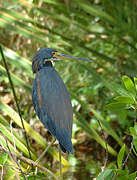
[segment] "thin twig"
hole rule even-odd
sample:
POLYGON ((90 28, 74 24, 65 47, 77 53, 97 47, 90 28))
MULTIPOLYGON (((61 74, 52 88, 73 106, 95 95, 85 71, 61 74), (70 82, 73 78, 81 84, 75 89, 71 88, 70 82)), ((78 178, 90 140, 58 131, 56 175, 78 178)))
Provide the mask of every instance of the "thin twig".
MULTIPOLYGON (((14 156, 11 154, 11 151, 9 147, 7 139, 6 140, 7 147, 9 151, 8 151, 8 154, 12 161, 13 160, 13 162, 15 162, 17 165, 25 180, 27 180, 25 176, 25 173, 24 173, 17 160, 17 158, 16 158, 16 153, 14 153, 15 154, 15 156, 14 156)), ((16 176, 18 180, 20 179, 18 174, 16 173, 16 176)), ((16 171, 15 171, 16 172, 16 171)))
POLYGON ((131 153, 133 148, 133 138, 130 145, 130 147, 129 151, 122 165, 122 168, 124 168, 125 164, 126 164, 131 153))
MULTIPOLYGON (((18 159, 24 162, 25 163, 29 164, 27 165, 32 165, 39 168, 44 171, 48 173, 52 176, 57 180, 58 178, 48 169, 40 165, 32 160, 25 157, 21 155, 16 155, 15 153, 11 152, 10 153, 13 157, 16 156, 17 158, 18 159)), ((1 146, 0 145, 0 150, 4 152, 9 153, 9 151, 4 148, 1 146)))

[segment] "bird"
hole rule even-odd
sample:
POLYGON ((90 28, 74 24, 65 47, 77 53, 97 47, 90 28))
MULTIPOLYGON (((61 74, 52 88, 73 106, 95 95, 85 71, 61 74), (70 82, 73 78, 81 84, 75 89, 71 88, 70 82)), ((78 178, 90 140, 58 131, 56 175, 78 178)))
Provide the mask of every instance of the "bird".
POLYGON ((74 59, 79 60, 89 61, 89 59, 83 58, 79 58, 74 56, 70 56, 63 54, 59 53, 58 51, 51 48, 45 47, 43 47, 38 50, 35 54, 32 59, 32 70, 34 74, 36 74, 35 78, 33 82, 32 91, 32 100, 34 108, 35 111, 39 119, 52 135, 58 140, 60 147, 61 150, 65 153, 73 154, 74 152, 72 143, 71 139, 72 135, 73 113, 71 101, 68 90, 67 89, 64 83, 59 74, 54 68, 52 62, 53 61, 65 60, 66 59, 70 60, 74 59))

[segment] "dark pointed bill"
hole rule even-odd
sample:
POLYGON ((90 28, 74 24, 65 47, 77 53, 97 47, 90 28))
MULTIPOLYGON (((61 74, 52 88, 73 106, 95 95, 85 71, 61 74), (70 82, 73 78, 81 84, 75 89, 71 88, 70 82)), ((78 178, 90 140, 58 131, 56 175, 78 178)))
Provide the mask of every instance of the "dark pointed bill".
POLYGON ((65 55, 66 54, 55 53, 57 54, 53 56, 55 57, 52 58, 53 61, 62 60, 78 60, 90 62, 93 62, 93 60, 86 58, 77 57, 73 56, 65 55))

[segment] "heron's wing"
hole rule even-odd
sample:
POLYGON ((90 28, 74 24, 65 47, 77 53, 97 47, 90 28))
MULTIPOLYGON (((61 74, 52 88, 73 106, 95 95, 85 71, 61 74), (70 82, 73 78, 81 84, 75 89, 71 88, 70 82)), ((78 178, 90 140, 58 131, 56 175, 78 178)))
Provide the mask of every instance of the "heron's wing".
POLYGON ((33 89, 34 89, 34 85, 36 87, 37 91, 33 90, 33 97, 32 96, 34 106, 37 114, 39 118, 43 123, 49 130, 59 141, 61 145, 66 146, 65 143, 69 144, 69 146, 72 146, 71 142, 72 126, 73 116, 71 103, 69 95, 67 90, 62 80, 57 72, 51 67, 47 67, 39 71, 37 75, 36 79, 33 85, 33 89), (37 98, 37 102, 36 104, 36 100, 37 98))

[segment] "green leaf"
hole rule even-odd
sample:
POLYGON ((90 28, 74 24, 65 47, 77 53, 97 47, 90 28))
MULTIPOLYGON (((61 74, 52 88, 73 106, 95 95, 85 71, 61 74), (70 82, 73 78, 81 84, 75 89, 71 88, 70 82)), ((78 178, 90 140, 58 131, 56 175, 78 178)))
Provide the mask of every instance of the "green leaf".
POLYGON ((135 102, 133 98, 131 97, 123 96, 119 96, 113 99, 117 101, 120 103, 130 104, 134 104, 135 102))
POLYGON ((136 95, 136 91, 135 86, 133 82, 128 76, 124 75, 122 78, 122 80, 126 88, 131 94, 134 98, 136 95))
POLYGON ((134 153, 137 154, 136 151, 137 153, 137 125, 133 126, 135 127, 130 127, 130 134, 132 135, 133 139, 134 148, 133 149, 134 153))
POLYGON ((97 180, 109 180, 107 179, 112 180, 113 180, 115 175, 112 169, 107 169, 101 173, 96 179, 97 180))
POLYGON ((137 176, 137 172, 134 172, 128 176, 129 178, 129 180, 135 180, 137 176))
POLYGON ((108 82, 108 81, 103 79, 104 85, 109 89, 112 91, 116 92, 117 93, 122 96, 129 96, 129 92, 120 84, 118 84, 114 82, 108 82))
POLYGON ((124 157, 125 149, 125 143, 121 148, 118 154, 117 160, 118 168, 121 168, 122 166, 122 162, 124 157))
POLYGON ((6 162, 8 158, 8 154, 4 152, 0 152, 0 165, 4 165, 6 162))
POLYGON ((4 56, 6 57, 7 62, 11 64, 13 66, 14 66, 19 69, 20 67, 23 68, 23 71, 26 72, 27 76, 31 77, 32 79, 33 77, 33 76, 31 68, 31 61, 30 61, 27 59, 22 57, 18 54, 10 49, 5 47, 5 46, 2 45, 3 49, 4 56))
POLYGON ((135 127, 136 133, 137 131, 137 124, 135 124, 134 129, 135 127))
POLYGON ((115 173, 116 171, 118 178, 119 176, 118 180, 123 180, 127 179, 129 172, 129 170, 127 169, 123 170, 119 169, 115 169, 115 173))
POLYGON ((106 105, 104 109, 105 110, 118 111, 125 109, 127 108, 125 107, 127 107, 125 103, 121 103, 117 102, 115 103, 111 103, 106 105))
POLYGON ((101 8, 96 8, 98 7, 92 6, 90 3, 90 5, 84 2, 85 3, 82 3, 78 2, 79 5, 83 10, 92 15, 95 16, 99 17, 106 21, 106 20, 113 24, 114 22, 115 24, 115 20, 110 16, 108 14, 101 10, 101 8))
POLYGON ((133 136, 137 136, 137 130, 136 132, 135 127, 130 127, 130 132, 132 136, 135 135, 133 136))
POLYGON ((134 77, 134 81, 136 90, 137 92, 137 77, 134 77))

